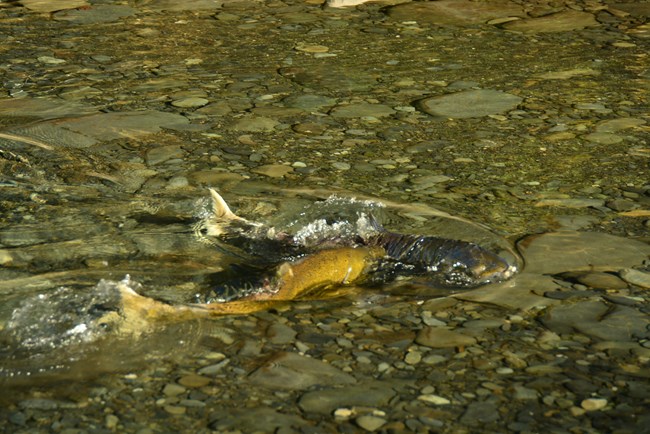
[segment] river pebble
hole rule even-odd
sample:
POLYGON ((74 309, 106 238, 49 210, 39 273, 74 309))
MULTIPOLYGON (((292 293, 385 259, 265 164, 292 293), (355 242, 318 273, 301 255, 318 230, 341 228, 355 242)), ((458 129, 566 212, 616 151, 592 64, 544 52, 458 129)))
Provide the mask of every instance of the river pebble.
POLYGON ((460 119, 481 117, 506 112, 515 108, 522 100, 520 97, 500 91, 488 89, 481 89, 479 90, 469 90, 425 99, 418 102, 419 108, 426 113, 436 116, 460 119))
POLYGON ((433 348, 438 348, 459 347, 467 345, 472 345, 476 343, 476 338, 454 331, 439 327, 426 327, 421 330, 416 337, 416 341, 418 344, 433 348))
POLYGON ((631 284, 636 285, 643 288, 650 288, 650 273, 638 270, 632 269, 625 269, 618 272, 622 279, 631 284))

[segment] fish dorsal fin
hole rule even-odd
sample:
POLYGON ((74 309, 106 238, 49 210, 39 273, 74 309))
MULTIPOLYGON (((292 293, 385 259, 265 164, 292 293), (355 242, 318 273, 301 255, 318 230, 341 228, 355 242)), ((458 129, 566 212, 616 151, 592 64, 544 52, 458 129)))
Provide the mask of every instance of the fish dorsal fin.
POLYGON ((214 189, 211 188, 209 189, 212 201, 212 210, 213 216, 220 219, 235 220, 243 220, 242 218, 234 214, 229 207, 226 202, 220 194, 214 189))

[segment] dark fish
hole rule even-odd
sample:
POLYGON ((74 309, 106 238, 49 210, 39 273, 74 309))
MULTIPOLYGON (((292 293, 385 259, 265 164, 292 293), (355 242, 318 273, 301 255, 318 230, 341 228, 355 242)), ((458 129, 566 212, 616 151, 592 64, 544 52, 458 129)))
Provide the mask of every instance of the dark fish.
POLYGON ((408 275, 428 275, 435 281, 451 287, 471 287, 493 282, 505 280, 512 276, 515 270, 507 261, 494 253, 470 242, 427 236, 400 234, 384 231, 366 240, 367 245, 382 247, 386 251, 387 260, 381 264, 380 269, 394 267, 395 274, 408 275))
POLYGON ((370 246, 378 246, 384 249, 386 256, 385 260, 378 268, 378 272, 383 275, 404 276, 420 276, 425 275, 434 281, 450 287, 472 287, 505 280, 509 278, 517 271, 517 267, 510 264, 503 258, 493 252, 478 245, 470 242, 439 237, 396 233, 385 230, 374 217, 370 215, 369 222, 372 231, 363 237, 364 243, 370 246))
POLYGON ((217 192, 211 190, 213 202, 213 218, 210 231, 227 245, 235 245, 248 255, 249 272, 237 274, 237 266, 214 276, 216 284, 208 299, 227 301, 249 296, 257 291, 264 293, 268 285, 268 277, 279 264, 331 248, 352 247, 368 247, 381 249, 386 253, 369 272, 368 282, 376 284, 389 282, 398 278, 422 276, 434 283, 447 287, 467 288, 508 279, 517 271, 517 266, 513 265, 497 254, 475 243, 439 237, 396 233, 385 230, 373 216, 367 216, 368 228, 350 239, 321 239, 318 246, 305 246, 290 234, 277 232, 274 228, 236 216, 217 192))

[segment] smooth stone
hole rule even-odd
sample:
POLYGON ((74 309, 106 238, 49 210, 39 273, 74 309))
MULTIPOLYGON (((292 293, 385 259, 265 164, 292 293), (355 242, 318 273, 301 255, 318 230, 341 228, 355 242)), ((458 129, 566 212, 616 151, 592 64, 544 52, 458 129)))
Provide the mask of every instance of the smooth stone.
POLYGON ((232 128, 236 131, 253 132, 272 132, 279 123, 277 120, 265 117, 250 116, 240 119, 234 124, 232 128))
POLYGON ((624 11, 636 17, 646 17, 650 16, 650 3, 645 3, 633 1, 628 1, 626 2, 616 2, 611 6, 615 9, 624 11))
POLYGON ((190 173, 188 177, 193 184, 197 185, 210 185, 221 186, 227 183, 238 182, 242 180, 243 176, 237 173, 227 172, 212 170, 205 170, 190 173))
POLYGON ((304 123, 300 123, 293 126, 292 128, 295 132, 308 135, 321 135, 327 130, 328 126, 325 124, 313 122, 306 122, 304 123))
POLYGON ((422 359, 422 355, 420 352, 416 351, 409 351, 406 355, 404 359, 404 362, 410 365, 414 365, 419 363, 422 359))
POLYGON ((631 200, 627 199, 614 199, 606 202, 606 206, 611 209, 615 211, 622 212, 629 211, 636 208, 638 205, 637 203, 631 200))
POLYGON ((339 92, 365 92, 377 85, 378 78, 374 73, 355 70, 352 74, 349 68, 336 67, 328 63, 325 65, 313 65, 307 69, 289 68, 279 70, 281 74, 301 85, 314 89, 324 89, 339 92))
POLYGON ((86 24, 105 23, 117 21, 125 17, 134 15, 139 12, 130 6, 124 5, 98 4, 93 4, 92 8, 83 8, 67 10, 56 12, 52 15, 53 19, 59 21, 66 21, 77 24, 86 24))
POLYGON ((293 329, 285 324, 278 323, 274 323, 268 328, 266 333, 271 343, 276 344, 289 344, 294 342, 297 332, 293 329))
POLYGON ((46 410, 54 410, 59 408, 59 402, 51 399, 41 398, 33 398, 29 399, 23 400, 18 403, 19 407, 23 409, 46 410))
POLYGON ((622 142, 623 141, 623 137, 611 133, 605 132, 595 132, 593 133, 587 134, 582 137, 590 142, 603 145, 610 145, 622 142))
POLYGON ((189 120, 180 114, 149 110, 147 111, 118 112, 102 113, 76 118, 56 121, 56 125, 102 141, 124 138, 134 138, 162 131, 163 127, 169 129, 180 129, 189 124, 189 120))
POLYGON ((581 407, 588 411, 595 411, 600 410, 606 407, 608 403, 607 399, 599 398, 587 398, 581 402, 581 407))
POLYGON ((330 414, 338 408, 347 407, 381 407, 387 405, 389 401, 395 397, 397 392, 383 382, 375 382, 373 383, 357 384, 340 388, 317 390, 307 392, 301 396, 298 402, 298 406, 304 411, 309 413, 330 414))
POLYGON ((218 363, 206 366, 198 370, 198 374, 208 376, 213 376, 217 374, 223 370, 231 361, 227 359, 218 363))
POLYGON ((595 131, 601 133, 611 133, 627 129, 632 128, 638 127, 646 124, 645 119, 626 117, 628 118, 620 118, 607 120, 599 122, 595 127, 595 131))
POLYGON ((650 245, 643 242, 607 234, 594 232, 579 232, 563 231, 527 236, 517 244, 526 261, 526 272, 540 274, 557 274, 568 271, 617 271, 622 268, 629 268, 643 263, 650 254, 650 245))
POLYGON ((586 27, 600 26, 592 13, 569 10, 545 16, 520 20, 511 21, 501 25, 504 29, 513 31, 534 33, 557 32, 562 32, 582 29, 586 27))
POLYGON ((248 378, 254 385, 271 389, 292 390, 303 390, 316 385, 324 386, 352 384, 356 382, 354 377, 326 363, 316 359, 289 352, 282 352, 277 354, 252 373, 248 378))
POLYGON ((216 102, 210 103, 198 109, 195 113, 202 114, 209 116, 224 116, 232 112, 232 110, 228 103, 224 101, 218 101, 216 102))
POLYGON ((466 0, 441 0, 433 2, 417 2, 407 3, 390 8, 388 14, 391 19, 401 21, 416 21, 422 24, 429 24, 459 26, 478 24, 482 24, 494 19, 516 16, 522 17, 526 16, 522 7, 512 2, 507 1, 493 0, 489 2, 478 2, 466 0))
POLYGON ((297 415, 283 413, 270 408, 261 406, 245 408, 222 407, 217 406, 217 410, 209 413, 209 428, 216 432, 223 433, 227 432, 252 433, 266 432, 267 433, 285 433, 297 432, 292 429, 287 432, 287 429, 294 428, 298 428, 298 432, 302 432, 299 428, 312 425, 297 415))
POLYGON ((593 207, 595 208, 604 206, 605 201, 600 199, 580 198, 551 198, 547 199, 542 199, 535 203, 534 206, 539 207, 551 207, 574 208, 586 208, 593 207))
MULTIPOLYGON (((650 288, 650 273, 630 268, 625 268, 627 269, 620 270, 619 274, 622 279, 631 284, 644 288, 650 288)), ((0 259, 0 263, 2 262, 0 259)))
POLYGON ((175 107, 184 108, 195 108, 202 107, 208 104, 209 100, 204 98, 196 97, 189 97, 175 100, 170 103, 175 107))
POLYGON ((578 282, 591 288, 604 289, 620 289, 627 288, 627 284, 617 276, 612 274, 601 272, 591 272, 578 276, 576 279, 578 282))
POLYGON ((591 226, 600 222, 599 218, 595 216, 562 215, 554 215, 553 219, 557 226, 555 229, 559 231, 575 231, 579 229, 583 229, 591 226))
POLYGON ((98 143, 98 140, 75 132, 60 126, 54 121, 50 122, 40 122, 36 124, 15 128, 8 131, 8 132, 17 136, 29 139, 35 139, 48 145, 61 147, 82 149, 91 147, 98 143))
POLYGON ((536 401, 538 398, 538 393, 536 390, 519 385, 514 385, 513 390, 514 388, 514 394, 513 396, 515 400, 532 400, 536 401))
POLYGON ((189 182, 187 178, 183 176, 176 176, 171 178, 168 182, 166 186, 167 189, 174 189, 187 187, 189 184, 189 182))
POLYGON ((476 343, 476 338, 440 327, 425 327, 419 331, 416 337, 415 342, 421 345, 433 348, 446 348, 473 345, 476 343))
POLYGON ((535 77, 543 79, 554 80, 564 80, 569 79, 574 77, 585 76, 595 76, 600 75, 600 71, 590 68, 576 68, 568 70, 553 71, 536 75, 535 77))
POLYGON ((187 410, 186 407, 173 405, 166 405, 163 407, 166 412, 172 415, 181 415, 185 414, 187 410))
POLYGON ((460 422, 472 426, 476 426, 485 423, 494 422, 500 419, 500 415, 497 406, 491 402, 488 401, 484 402, 472 402, 468 405, 466 410, 460 418, 460 422))
POLYGON ((161 11, 182 11, 189 10, 187 11, 210 10, 217 10, 224 4, 223 0, 186 0, 182 1, 172 0, 152 0, 141 6, 142 7, 148 10, 161 11))
POLYGON ((178 381, 178 383, 183 386, 190 388, 198 388, 206 386, 211 383, 211 379, 201 375, 192 374, 181 377, 178 381))
POLYGON ((534 365, 526 367, 526 373, 533 375, 546 375, 559 374, 560 372, 564 371, 561 366, 553 365, 534 365))
POLYGON ((252 170, 252 172, 273 178, 281 178, 290 173, 293 172, 293 168, 290 166, 278 164, 269 164, 260 166, 252 170))
POLYGON ((120 419, 116 416, 112 414, 110 414, 106 416, 105 421, 105 426, 108 430, 113 431, 115 431, 120 421, 120 419))
POLYGON ((447 405, 451 403, 452 402, 448 399, 437 395, 431 394, 425 394, 418 396, 418 400, 429 403, 435 405, 447 405))
POLYGON ((487 89, 479 89, 477 90, 468 90, 424 99, 417 102, 417 107, 424 112, 434 116, 459 119, 462 118, 476 118, 506 112, 515 108, 522 102, 522 98, 518 96, 495 90, 487 89))
POLYGON ((303 110, 295 108, 288 107, 266 106, 256 107, 250 110, 254 115, 261 117, 267 117, 271 118, 282 117, 294 117, 298 116, 303 115, 303 110))
POLYGON ((60 118, 72 116, 79 116, 98 112, 98 110, 94 107, 74 101, 66 101, 60 98, 32 98, 26 97, 18 99, 0 99, 0 115, 5 116, 31 116, 43 118, 60 118))
POLYGON ((55 65, 62 64, 66 63, 66 60, 49 56, 41 56, 37 58, 38 61, 45 64, 55 65))
POLYGON ((163 389, 163 394, 168 397, 177 396, 187 391, 187 388, 181 385, 173 383, 168 383, 163 389))
POLYGON ((297 44, 296 43, 295 50, 308 53, 326 53, 329 51, 329 47, 322 45, 314 44, 310 44, 301 42, 297 44))
POLYGON ((200 400, 192 399, 184 399, 179 402, 180 406, 196 408, 201 408, 206 406, 206 403, 200 400))
POLYGON ((324 108, 335 106, 337 99, 325 96, 312 94, 301 94, 299 95, 293 95, 285 98, 281 101, 288 107, 296 108, 310 112, 316 112, 324 108))
POLYGON ((373 432, 379 429, 386 424, 387 420, 383 418, 377 416, 371 415, 363 415, 355 418, 355 423, 361 428, 369 432, 373 432))
POLYGON ((330 112, 330 115, 334 117, 346 118, 367 117, 365 116, 378 117, 382 117, 389 116, 395 113, 395 110, 388 106, 382 104, 360 103, 334 107, 330 112))
POLYGON ((600 301, 587 300, 571 304, 555 306, 547 310, 540 319, 543 325, 557 334, 569 334, 577 332, 603 341, 629 341, 648 335, 647 327, 650 323, 648 316, 635 308, 618 305, 610 305, 600 301))
POLYGON ((86 6, 88 6, 87 0, 59 0, 55 1, 49 0, 21 0, 18 2, 28 9, 35 12, 48 13, 68 9, 74 9, 86 6))
POLYGON ((332 162, 332 167, 337 170, 345 171, 346 170, 350 170, 351 166, 349 163, 343 162, 334 162, 333 164, 332 162))
POLYGON ((184 152, 179 145, 168 145, 166 146, 162 146, 149 149, 146 154, 146 161, 148 165, 152 166, 163 162, 172 159, 181 158, 184 156, 184 152))
POLYGON ((543 307, 558 304, 559 300, 555 300, 538 295, 548 291, 553 291, 557 289, 557 284, 551 276, 534 274, 529 273, 529 265, 528 261, 524 273, 517 275, 513 278, 507 281, 495 284, 488 285, 472 290, 452 295, 452 297, 463 300, 496 305, 510 309, 526 311, 539 309, 543 307))

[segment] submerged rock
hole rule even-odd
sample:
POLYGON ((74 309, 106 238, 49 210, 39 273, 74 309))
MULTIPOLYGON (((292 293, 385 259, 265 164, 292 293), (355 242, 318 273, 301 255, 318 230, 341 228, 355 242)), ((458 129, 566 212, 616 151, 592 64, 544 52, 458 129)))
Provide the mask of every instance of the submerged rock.
POLYGON ((641 264, 650 256, 650 245, 642 242, 602 233, 588 232, 576 232, 564 231, 528 236, 517 244, 526 262, 526 269, 527 273, 552 274, 558 274, 563 272, 584 270, 613 271, 641 264))
POLYGON ((495 90, 485 89, 471 90, 427 98, 416 102, 417 107, 426 113, 435 116, 460 119, 465 118, 476 118, 505 112, 515 108, 524 100, 518 96, 495 90))
POLYGON ((255 385, 278 390, 303 390, 316 385, 322 386, 351 384, 357 382, 352 376, 320 360, 288 352, 278 354, 256 370, 249 376, 249 380, 255 385))

